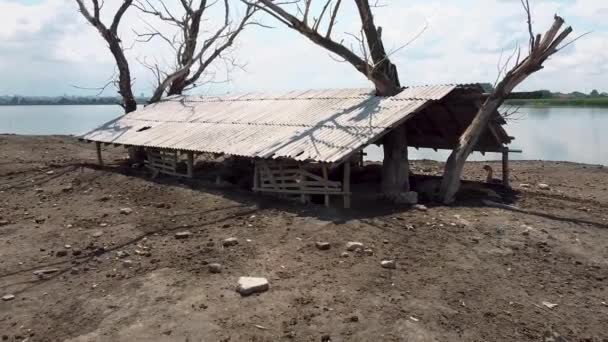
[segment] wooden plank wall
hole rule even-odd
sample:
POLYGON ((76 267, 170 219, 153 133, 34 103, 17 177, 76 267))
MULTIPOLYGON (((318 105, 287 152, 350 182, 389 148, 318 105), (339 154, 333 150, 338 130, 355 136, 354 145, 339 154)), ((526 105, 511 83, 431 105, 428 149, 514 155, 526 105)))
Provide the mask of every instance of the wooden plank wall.
POLYGON ((343 188, 342 182, 334 181, 329 180, 327 166, 322 165, 322 175, 317 175, 307 169, 300 163, 289 161, 274 161, 260 160, 255 162, 254 183, 254 191, 280 194, 291 195, 305 202, 307 201, 307 195, 325 195, 325 205, 329 207, 329 195, 351 195, 345 192, 343 188))
POLYGON ((192 177, 192 170, 191 163, 193 159, 189 152, 187 163, 188 161, 187 173, 181 173, 177 171, 177 165, 180 161, 180 157, 177 150, 146 149, 147 155, 146 166, 152 170, 156 174, 160 173, 180 177, 192 177))

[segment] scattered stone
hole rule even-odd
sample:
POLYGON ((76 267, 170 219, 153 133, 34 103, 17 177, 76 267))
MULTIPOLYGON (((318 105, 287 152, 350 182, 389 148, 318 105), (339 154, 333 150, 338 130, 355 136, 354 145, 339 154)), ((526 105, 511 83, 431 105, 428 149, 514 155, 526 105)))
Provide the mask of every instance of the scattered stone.
POLYGON ((351 322, 358 322, 359 320, 358 316, 356 315, 354 315, 350 317, 349 320, 351 322))
POLYGON ((552 309, 557 306, 559 305, 557 304, 552 303, 545 301, 544 302, 543 300, 542 305, 550 309, 552 309))
POLYGON ((106 227, 109 225, 106 223, 102 223, 101 222, 100 227, 106 227))
POLYGON ((526 183, 523 183, 519 185, 521 186, 519 187, 524 188, 531 188, 531 185, 526 183))
POLYGON ((73 187, 70 185, 67 186, 62 188, 62 191, 65 192, 69 192, 73 190, 73 187))
POLYGON ((331 336, 327 334, 323 335, 322 334, 321 341, 322 342, 331 342, 331 336))
POLYGON ((122 265, 126 268, 131 268, 129 267, 133 266, 133 261, 128 259, 127 260, 123 260, 122 265))
POLYGON ((37 276, 41 276, 43 275, 55 273, 60 271, 58 270, 60 269, 54 268, 50 269, 43 269, 34 271, 33 274, 37 276))
POLYGON ((549 190, 551 189, 549 185, 543 183, 539 183, 541 184, 538 184, 538 188, 541 190, 549 190))
POLYGON ((98 231, 92 234, 92 236, 96 238, 101 237, 103 235, 103 231, 98 231))
POLYGON ((366 249, 363 250, 363 251, 366 255, 371 256, 375 255, 374 254, 374 251, 372 249, 368 248, 366 249))
POLYGON ((407 224, 403 227, 407 230, 415 230, 415 226, 411 224, 407 224))
POLYGON ((82 254, 82 251, 78 249, 73 249, 72 251, 72 255, 74 256, 78 256, 82 254))
POLYGON ((117 251, 116 256, 121 259, 128 257, 130 254, 126 251, 117 251))
POLYGON ((222 265, 218 263, 211 263, 208 265, 208 269, 210 273, 215 273, 215 274, 223 272, 222 271, 222 265))
POLYGON ((350 254, 348 252, 344 252, 339 255, 343 258, 349 257, 350 254))
POLYGON ((52 170, 48 171, 45 173, 48 175, 53 175, 54 173, 54 171, 52 170))
POLYGON ((0 220, 0 226, 8 225, 10 222, 7 220, 0 220))
POLYGON ((34 223, 40 224, 44 223, 46 219, 41 217, 40 218, 36 218, 34 221, 36 222, 34 223))
POLYGON ((328 242, 323 242, 319 241, 321 242, 316 242, 315 244, 317 248, 317 249, 322 250, 327 250, 331 248, 331 244, 328 242))
POLYGON ((132 209, 127 207, 128 208, 121 208, 120 210, 120 214, 127 215, 131 214, 133 210, 132 209))
POLYGON ((144 251, 136 249, 135 252, 135 254, 140 255, 147 257, 149 257, 153 254, 148 250, 142 250, 144 251))
POLYGON ((420 204, 416 204, 412 207, 415 209, 421 211, 426 211, 429 209, 424 205, 420 204))
POLYGON ((191 232, 187 231, 181 231, 183 232, 179 232, 175 233, 175 238, 178 239, 185 239, 189 238, 192 234, 191 232))
POLYGON ((238 284, 237 291, 243 296, 247 296, 256 293, 266 292, 269 288, 269 283, 266 278, 258 277, 240 277, 238 280, 238 284))
POLYGON ((347 251, 355 251, 359 249, 363 249, 364 247, 363 243, 359 242, 347 242, 346 247, 347 251))
POLYGON ((56 256, 59 257, 63 257, 67 256, 68 253, 67 250, 60 250, 56 252, 56 256))
POLYGON ((4 301, 10 301, 16 298, 15 297, 15 296, 11 294, 8 294, 2 297, 3 302, 4 301))
POLYGON ((42 193, 44 190, 41 188, 36 188, 35 191, 37 193, 42 193))
POLYGON ((384 268, 391 269, 396 269, 396 261, 394 260, 382 260, 381 262, 381 266, 384 268))
POLYGON ((70 272, 72 275, 76 275, 79 274, 80 271, 79 270, 77 267, 72 267, 70 272))
POLYGON ((238 244, 238 239, 234 237, 231 237, 224 240, 223 239, 222 245, 225 247, 229 247, 234 246, 238 244))

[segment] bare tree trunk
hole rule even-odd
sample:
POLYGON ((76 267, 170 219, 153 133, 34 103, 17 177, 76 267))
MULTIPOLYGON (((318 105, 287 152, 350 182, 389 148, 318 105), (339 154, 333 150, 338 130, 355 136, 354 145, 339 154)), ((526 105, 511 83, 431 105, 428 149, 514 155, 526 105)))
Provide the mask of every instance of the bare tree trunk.
POLYGON ((531 16, 527 0, 524 4, 528 19, 530 39, 529 55, 521 61, 517 60, 514 67, 506 73, 504 77, 485 101, 473 120, 460 138, 458 145, 452 152, 446 164, 440 190, 440 200, 446 204, 453 202, 460 185, 460 180, 467 157, 471 154, 481 135, 487 127, 492 116, 516 86, 523 82, 527 77, 543 68, 543 63, 551 56, 560 50, 559 46, 572 31, 572 27, 568 27, 559 33, 560 28, 564 24, 564 20, 559 16, 555 16, 553 25, 543 36, 539 34, 534 36, 531 25, 531 16))
POLYGON ((132 92, 131 78, 129 65, 124 53, 118 33, 118 27, 123 16, 132 4, 133 0, 125 0, 117 10, 109 27, 101 21, 100 11, 103 6, 103 2, 100 4, 98 0, 91 0, 93 11, 89 11, 83 0, 75 0, 78 6, 82 15, 91 25, 95 27, 103 38, 107 43, 116 63, 119 72, 118 87, 122 100, 122 105, 126 113, 134 111, 138 108, 132 92))
POLYGON ((382 168, 382 179, 381 190, 384 196, 393 200, 397 200, 401 198, 402 193, 409 191, 409 167, 407 143, 404 126, 399 126, 386 136, 383 142, 384 158, 382 168))

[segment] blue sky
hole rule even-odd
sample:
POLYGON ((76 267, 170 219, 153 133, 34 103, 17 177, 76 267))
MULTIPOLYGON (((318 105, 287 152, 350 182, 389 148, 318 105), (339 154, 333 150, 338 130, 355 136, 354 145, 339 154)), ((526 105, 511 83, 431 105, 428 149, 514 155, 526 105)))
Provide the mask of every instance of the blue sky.
MULTIPOLYGON (((421 0, 385 0, 375 14, 377 24, 383 27, 385 45, 390 50, 395 49, 411 39, 426 25, 424 33, 407 47, 393 54, 392 59, 398 67, 403 84, 492 82, 496 79, 498 61, 503 50, 506 55, 519 43, 525 49, 526 25, 519 0, 457 0, 453 1, 421 0)), ((74 0, 0 0, 0 71, 3 81, 0 85, 0 94, 44 95, 89 94, 94 92, 77 89, 73 85, 89 87, 102 85, 113 74, 114 66, 110 53, 96 31, 87 25, 81 17, 74 0)), ((262 15, 258 19, 277 28, 271 29, 252 27, 239 38, 232 56, 245 65, 244 70, 235 70, 227 75, 222 65, 215 65, 217 80, 229 79, 228 83, 203 86, 199 92, 282 91, 292 89, 341 87, 369 87, 370 83, 348 64, 336 62, 326 51, 309 42, 301 36, 283 27, 271 18, 262 15)), ((544 88, 562 91, 582 90, 588 92, 593 89, 608 90, 608 0, 532 0, 535 30, 544 31, 551 23, 554 12, 562 15, 578 34, 589 31, 593 33, 576 42, 546 63, 546 68, 526 81, 519 89, 524 90, 544 88)), ((149 94, 153 85, 153 77, 136 60, 155 60, 167 68, 171 68, 171 54, 167 46, 159 42, 136 44, 128 53, 135 78, 135 93, 149 94)), ((357 32, 359 23, 350 0, 346 0, 333 38, 357 45, 345 32, 357 32)), ((128 12, 121 27, 121 36, 126 47, 134 41, 133 28, 140 30, 144 27, 142 15, 133 10, 128 12)), ((109 15, 121 0, 106 0, 104 15, 109 15)), ((106 95, 114 93, 110 88, 106 95)))

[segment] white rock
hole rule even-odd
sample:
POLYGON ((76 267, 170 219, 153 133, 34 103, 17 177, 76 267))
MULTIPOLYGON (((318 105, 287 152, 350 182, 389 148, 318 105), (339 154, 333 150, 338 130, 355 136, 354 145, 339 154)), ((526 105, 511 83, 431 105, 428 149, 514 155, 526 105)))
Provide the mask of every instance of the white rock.
POLYGON ((331 244, 328 242, 322 241, 320 241, 315 243, 316 247, 320 250, 327 250, 331 248, 331 244))
POLYGON ((10 301, 16 298, 15 297, 15 296, 11 294, 9 294, 2 297, 3 302, 4 301, 10 301))
POLYGON ((549 190, 551 189, 549 185, 548 184, 540 183, 539 185, 538 183, 538 188, 542 190, 549 190))
POLYGON ((551 309, 559 305, 557 304, 552 303, 545 301, 543 301, 542 304, 543 305, 548 308, 551 309))
POLYGON ((412 207, 415 209, 421 211, 427 211, 428 209, 425 205, 419 204, 417 204, 412 207))
POLYGON ((178 239, 185 239, 189 238, 192 234, 191 232, 187 231, 182 231, 184 232, 179 232, 175 233, 175 238, 178 239))
POLYGON ((128 215, 132 213, 133 210, 131 208, 125 207, 127 208, 121 208, 120 210, 120 214, 128 215))
POLYGON ((224 240, 223 240, 222 244, 224 247, 228 247, 237 245, 238 243, 238 239, 234 237, 231 237, 224 240))
POLYGON ((359 242, 347 242, 346 247, 347 251, 354 251, 359 249, 363 249, 364 247, 363 243, 359 242))
POLYGON ((381 262, 381 266, 384 268, 391 269, 396 269, 396 261, 394 260, 382 260, 381 262))
POLYGON ((240 277, 238 280, 238 284, 237 291, 243 296, 247 296, 255 293, 266 292, 269 288, 269 283, 267 279, 262 277, 240 277))

